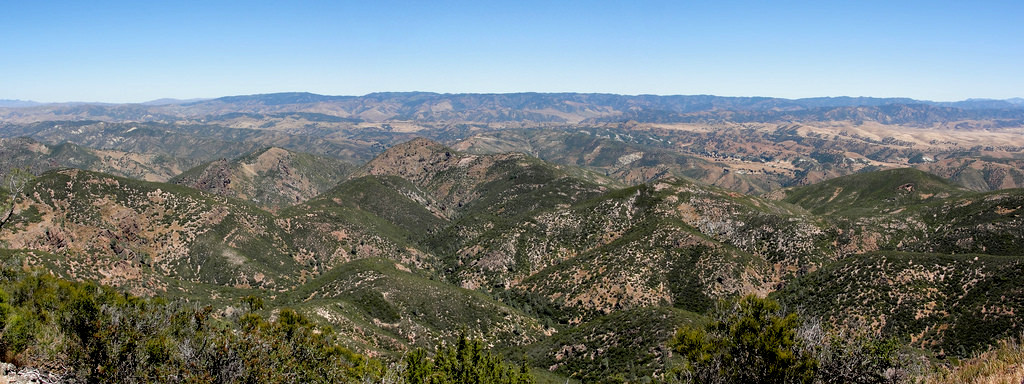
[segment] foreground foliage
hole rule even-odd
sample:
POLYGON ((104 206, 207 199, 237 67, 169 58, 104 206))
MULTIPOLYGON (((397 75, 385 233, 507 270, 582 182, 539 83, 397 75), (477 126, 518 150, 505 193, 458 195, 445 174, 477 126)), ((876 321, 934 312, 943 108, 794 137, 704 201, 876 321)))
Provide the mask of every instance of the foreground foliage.
POLYGON ((880 339, 862 331, 826 333, 817 322, 803 321, 797 314, 785 312, 776 301, 750 295, 731 301, 721 301, 711 315, 711 321, 701 326, 687 326, 679 330, 671 342, 671 347, 685 359, 684 366, 677 373, 680 381, 702 383, 896 383, 906 381, 912 365, 908 356, 901 351, 901 344, 894 339, 880 339))
POLYGON ((494 356, 485 348, 480 340, 468 340, 463 334, 455 345, 438 348, 433 359, 428 358, 426 351, 418 349, 406 355, 404 360, 405 366, 403 377, 409 384, 531 384, 535 381, 530 375, 527 365, 523 364, 516 368, 503 362, 500 357, 494 356))
POLYGON ((685 327, 678 332, 673 342, 674 349, 688 360, 687 370, 688 378, 701 382, 773 383, 794 382, 810 382, 818 363, 810 356, 795 335, 800 322, 795 314, 783 314, 776 302, 747 295, 734 303, 722 303, 715 312, 713 320, 703 327, 685 327))
POLYGON ((346 348, 330 328, 319 327, 303 315, 291 309, 277 310, 268 320, 259 314, 263 309, 262 299, 246 297, 237 313, 220 316, 209 306, 134 297, 91 282, 72 282, 56 278, 40 270, 23 270, 15 252, 0 250, 6 264, 0 270, 0 357, 6 362, 43 369, 70 382, 97 382, 282 383, 330 383, 393 380, 414 383, 532 383, 525 367, 512 368, 484 348, 481 342, 461 338, 456 346, 438 349, 436 356, 431 359, 421 350, 409 354, 405 372, 398 367, 386 369, 380 360, 367 358, 346 348))
POLYGON ((215 319, 212 307, 134 298, 91 283, 75 283, 57 279, 41 273, 28 273, 15 280, 5 279, 0 298, 0 313, 3 317, 3 332, 0 336, 0 346, 5 360, 44 368, 74 382, 204 382, 217 383, 240 382, 339 382, 354 381, 381 371, 380 363, 368 359, 338 345, 329 329, 319 328, 293 310, 283 309, 274 320, 267 320, 250 311, 229 321, 215 319))

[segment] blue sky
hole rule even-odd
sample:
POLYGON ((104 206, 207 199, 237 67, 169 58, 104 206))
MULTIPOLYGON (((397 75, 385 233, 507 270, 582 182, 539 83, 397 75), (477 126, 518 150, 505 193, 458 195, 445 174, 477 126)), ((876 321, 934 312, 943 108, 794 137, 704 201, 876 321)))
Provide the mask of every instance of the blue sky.
POLYGON ((522 1, 501 2, 357 1, 232 2, 200 1, 151 2, 5 1, 0 14, 0 100, 139 102, 165 97, 192 98, 289 91, 304 91, 335 95, 357 95, 381 91, 488 92, 598 92, 632 94, 701 94, 786 97, 845 96, 910 97, 937 101, 1024 96, 1024 1, 706 1, 522 1))

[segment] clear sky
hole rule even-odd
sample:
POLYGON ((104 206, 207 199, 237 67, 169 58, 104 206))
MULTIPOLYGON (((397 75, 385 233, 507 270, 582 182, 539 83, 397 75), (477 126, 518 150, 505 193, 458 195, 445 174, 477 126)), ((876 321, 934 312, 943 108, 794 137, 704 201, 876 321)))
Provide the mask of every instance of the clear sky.
POLYGON ((139 102, 160 98, 199 98, 299 90, 330 95, 358 95, 381 91, 488 92, 599 92, 629 94, 701 94, 786 97, 847 96, 908 97, 940 101, 1024 96, 1024 1, 704 1, 477 1, 455 2, 429 1, 81 1, 5 0, 0 8, 0 100, 139 102))

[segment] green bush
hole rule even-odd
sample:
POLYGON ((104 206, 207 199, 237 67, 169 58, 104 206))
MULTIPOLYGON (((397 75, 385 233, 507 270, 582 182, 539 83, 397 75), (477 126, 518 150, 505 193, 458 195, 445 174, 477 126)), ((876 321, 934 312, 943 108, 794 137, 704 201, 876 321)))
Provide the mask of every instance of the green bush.
POLYGON ((421 349, 414 350, 406 355, 404 359, 405 367, 403 377, 408 384, 530 384, 535 382, 524 363, 517 368, 507 364, 486 350, 480 340, 469 340, 462 334, 457 343, 453 346, 442 347, 438 348, 433 359, 428 358, 426 352, 421 349))
POLYGON ((686 379, 706 383, 812 383, 818 362, 805 351, 796 333, 800 323, 796 315, 783 313, 779 304, 772 300, 751 295, 729 302, 720 303, 712 314, 713 320, 702 327, 685 327, 679 330, 671 343, 672 348, 688 361, 682 373, 686 379))
POLYGON ((39 330, 39 324, 31 315, 19 309, 8 312, 5 316, 5 326, 3 330, 3 348, 6 355, 15 356, 21 353, 36 341, 36 334, 39 330))

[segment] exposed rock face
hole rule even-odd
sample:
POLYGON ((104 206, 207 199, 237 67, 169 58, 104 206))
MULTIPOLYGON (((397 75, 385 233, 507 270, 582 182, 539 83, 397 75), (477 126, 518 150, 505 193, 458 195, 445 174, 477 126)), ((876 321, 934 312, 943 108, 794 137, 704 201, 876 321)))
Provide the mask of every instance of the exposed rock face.
POLYGON ((49 372, 31 367, 25 367, 19 368, 12 364, 8 363, 0 363, 0 382, 8 384, 52 383, 60 383, 64 381, 60 376, 49 372))

